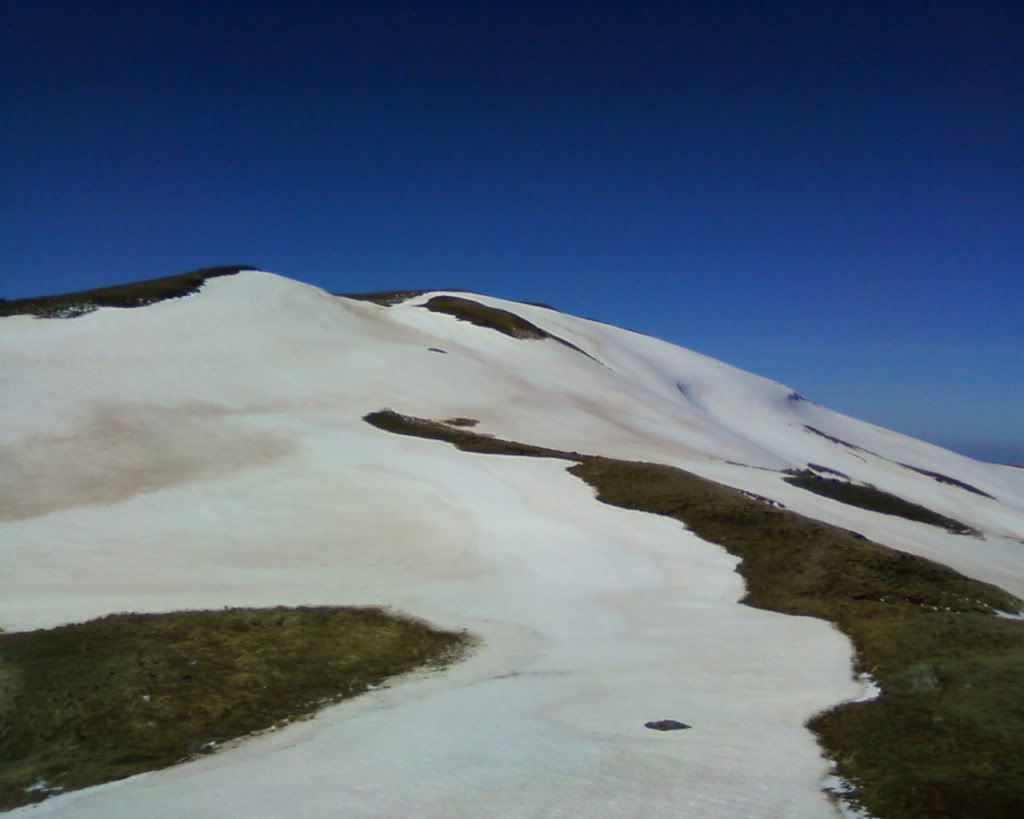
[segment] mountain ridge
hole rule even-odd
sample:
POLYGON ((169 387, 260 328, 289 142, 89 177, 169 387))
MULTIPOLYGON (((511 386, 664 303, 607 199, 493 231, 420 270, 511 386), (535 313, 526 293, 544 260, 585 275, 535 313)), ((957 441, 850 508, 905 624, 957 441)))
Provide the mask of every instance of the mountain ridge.
MULTIPOLYGON (((704 816, 832 815, 820 789, 828 770, 803 722, 865 695, 847 641, 821 621, 738 607, 737 562, 691 523, 599 505, 564 472, 567 454, 680 471, 727 488, 760 528, 790 512, 842 532, 850 556, 873 542, 1003 589, 1006 610, 1024 595, 1024 477, 793 398, 792 388, 656 339, 539 307, 461 291, 420 291, 389 306, 343 297, 265 272, 244 270, 203 280, 198 289, 133 310, 100 307, 71 321, 0 320, 0 341, 10 386, 0 407, 0 453, 11 466, 0 492, 0 520, 14 583, 0 598, 0 626, 25 629, 130 608, 327 603, 395 605, 444 626, 481 634, 486 648, 426 687, 435 693, 408 700, 399 684, 394 704, 410 720, 456 720, 426 814, 509 815, 513 791, 538 816, 570 799, 581 815, 603 815, 614 795, 593 780, 593 769, 562 756, 526 763, 541 741, 616 765, 621 786, 652 815, 675 809, 684 791, 704 816), (786 481, 804 470, 873 498, 888 493, 963 524, 964 532, 840 502, 786 481), (490 814, 471 795, 491 775, 475 768, 467 791, 452 780, 455 760, 470 752, 504 772, 529 771, 531 784, 500 788, 490 814), (474 455, 446 444, 372 428, 362 419, 386 407, 418 420, 474 446, 474 455), (516 741, 501 749, 456 716, 458 679, 498 711, 462 702, 469 714, 491 713, 516 741), (630 727, 675 715, 692 727, 671 746, 651 746, 630 727), (424 306, 448 293, 485 320, 482 326, 424 306), (797 761, 787 773, 756 739, 767 731, 797 761), (510 314, 541 331, 526 339, 500 332, 510 314), (490 698, 499 676, 516 706, 490 698), (518 441, 514 457, 496 458, 487 451, 518 441), (113 587, 100 566, 115 564, 121 581, 113 587), (551 463, 537 462, 529 448, 548 452, 551 463), (664 714, 636 706, 660 701, 664 714), (744 760, 731 775, 726 759, 744 760)), ((347 804, 357 815, 410 810, 423 796, 397 774, 429 746, 428 737, 389 723, 369 754, 380 763, 408 743, 363 796, 335 794, 323 780, 304 815, 329 815, 316 806, 347 804)), ((923 620, 951 640, 981 628, 1010 654, 985 653, 981 664, 1012 661, 1018 623, 897 590, 893 601, 850 602, 885 614, 931 606, 957 609, 923 620)), ((884 671, 880 708, 941 696, 975 709, 963 680, 927 637, 919 671, 884 671)), ((840 772, 858 781, 863 802, 890 808, 889 816, 932 816, 978 791, 932 788, 933 805, 913 807, 866 761, 837 760, 840 772)), ((175 805, 142 784, 48 801, 55 812, 170 815, 175 805)), ((269 763, 259 753, 229 753, 188 793, 200 816, 224 788, 253 805, 237 788, 269 763)), ((309 752, 366 774, 354 758, 325 737, 302 742, 294 752, 313 765, 309 752)), ((332 737, 377 719, 354 703, 323 712, 332 737)), ((856 706, 830 727, 869 748, 856 706)), ((991 731, 993 714, 980 711, 969 719, 991 731)), ((841 559, 824 574, 841 582, 841 559)), ((174 769, 158 777, 174 792, 174 769)), ((274 774, 286 793, 297 783, 274 774)))

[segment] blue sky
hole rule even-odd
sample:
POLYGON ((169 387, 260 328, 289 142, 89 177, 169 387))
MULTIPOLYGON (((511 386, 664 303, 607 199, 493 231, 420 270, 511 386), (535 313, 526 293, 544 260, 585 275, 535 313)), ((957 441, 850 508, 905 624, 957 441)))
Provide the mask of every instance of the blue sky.
POLYGON ((1024 50, 1024 13, 1015 2, 802 3, 720 2, 545 3, 79 2, 3 0, 2 247, 0 295, 12 298, 162 275, 213 264, 247 262, 337 291, 452 286, 532 300, 653 334, 789 384, 821 404, 979 457, 1024 462, 1024 50))

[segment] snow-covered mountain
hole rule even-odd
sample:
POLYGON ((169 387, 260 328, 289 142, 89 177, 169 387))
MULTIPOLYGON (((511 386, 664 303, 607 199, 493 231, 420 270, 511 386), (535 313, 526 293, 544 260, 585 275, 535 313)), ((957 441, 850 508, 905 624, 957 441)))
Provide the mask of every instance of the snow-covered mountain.
POLYGON ((674 466, 1024 597, 1024 469, 983 463, 833 412, 799 396, 793 389, 659 340, 542 307, 463 293, 419 293, 390 305, 339 296, 263 271, 210 278, 197 293, 133 309, 103 308, 61 321, 18 315, 0 319, 0 622, 7 631, 40 628, 114 612, 300 604, 383 604, 483 639, 474 655, 443 673, 412 678, 329 709, 316 718, 182 766, 48 800, 25 814, 77 817, 578 817, 829 817, 839 809, 823 790, 831 767, 805 722, 818 712, 871 694, 871 683, 854 675, 851 641, 829 622, 737 604, 745 592, 736 557, 669 518, 604 504, 556 458, 502 457, 461 451, 446 442, 390 433, 363 420, 383 408, 423 420, 472 419, 471 433, 569 452, 674 466), (812 484, 840 484, 888 494, 963 525, 961 531, 849 504, 799 485, 800 476, 812 484), (511 335, 424 304, 443 295, 514 315, 511 335), (643 726, 658 718, 679 718, 695 728, 663 735, 643 726))

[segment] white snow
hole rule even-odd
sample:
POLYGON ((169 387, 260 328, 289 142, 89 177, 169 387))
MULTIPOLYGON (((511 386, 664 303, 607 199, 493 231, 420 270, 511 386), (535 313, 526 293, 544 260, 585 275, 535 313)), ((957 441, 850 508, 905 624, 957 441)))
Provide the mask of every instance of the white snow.
POLYGON ((788 401, 789 388, 654 339, 539 308, 479 296, 577 345, 599 362, 555 342, 518 340, 419 308, 427 296, 391 308, 340 298, 269 273, 250 272, 210 280, 197 295, 130 310, 104 308, 71 320, 0 320, 0 627, 10 630, 45 627, 115 611, 286 604, 381 604, 483 637, 477 653, 442 674, 413 675, 294 724, 169 770, 57 797, 15 814, 75 817, 636 817, 831 817, 838 810, 821 789, 830 769, 803 723, 817 711, 871 694, 871 681, 852 679, 849 642, 827 623, 736 605, 744 590, 732 557, 668 519, 602 505, 559 461, 468 454, 442 443, 379 432, 360 418, 383 407, 428 418, 476 417, 478 431, 568 450, 674 464, 1024 594, 1024 472, 982 464, 802 402, 788 401), (987 533, 982 541, 835 503, 784 483, 774 469, 803 468, 808 461, 828 466, 969 523, 987 533), (907 470, 897 460, 966 481, 999 499, 989 500, 907 470), (663 734, 645 729, 644 722, 663 717, 687 722, 693 729, 663 734), (885 457, 843 447, 803 430, 804 423, 885 457))
POLYGON ((995 611, 995 615, 1002 618, 1014 620, 1024 620, 1024 611, 1013 612, 995 611))
POLYGON ((833 774, 826 778, 823 787, 835 800, 840 815, 845 819, 876 819, 866 809, 856 806, 849 800, 854 788, 848 781, 837 775, 833 774))
POLYGON ((858 680, 864 685, 864 690, 862 694, 852 701, 858 703, 868 702, 878 698, 882 694, 882 690, 880 686, 870 673, 864 673, 858 674, 858 680))

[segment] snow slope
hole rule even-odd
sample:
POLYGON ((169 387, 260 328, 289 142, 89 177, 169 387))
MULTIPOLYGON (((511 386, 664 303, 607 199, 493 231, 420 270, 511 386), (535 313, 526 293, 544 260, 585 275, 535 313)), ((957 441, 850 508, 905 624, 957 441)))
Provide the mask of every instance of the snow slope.
POLYGON ((478 653, 445 673, 412 678, 327 710, 315 719, 173 769, 58 797, 14 814, 78 817, 404 817, 559 816, 830 817, 836 811, 820 790, 830 769, 803 723, 814 713, 866 691, 851 675, 849 642, 827 623, 737 606, 744 589, 733 558, 667 519, 603 505, 557 461, 468 454, 443 443, 392 435, 366 425, 361 416, 384 407, 427 418, 472 417, 481 432, 561 449, 672 464, 750 491, 1024 595, 1024 471, 981 463, 795 399, 789 388, 655 339, 537 307, 472 296, 475 300, 514 312, 589 354, 551 341, 519 340, 420 307, 430 294, 393 307, 337 297, 285 278, 254 271, 210 280, 198 294, 137 309, 106 308, 73 320, 0 319, 0 626, 8 630, 45 627, 115 611, 309 603, 382 604, 484 637, 478 653), (841 504, 785 484, 776 470, 820 464, 947 514, 984 532, 982 540, 841 504), (645 720, 681 719, 694 729, 665 735, 644 729, 645 720), (900 465, 956 478, 994 497, 983 497, 900 465))

